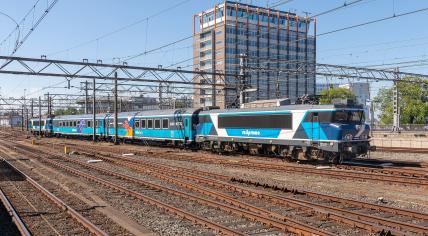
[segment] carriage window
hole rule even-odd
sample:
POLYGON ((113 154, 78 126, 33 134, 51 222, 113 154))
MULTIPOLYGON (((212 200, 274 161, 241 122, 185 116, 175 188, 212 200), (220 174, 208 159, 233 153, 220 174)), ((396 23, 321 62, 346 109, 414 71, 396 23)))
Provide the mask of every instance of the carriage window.
POLYGON ((160 129, 161 128, 161 124, 160 119, 155 119, 155 126, 154 124, 155 128, 156 129, 160 129))
POLYGON ((44 120, 41 122, 41 126, 44 126, 45 125, 45 121, 44 120))
POLYGON ((97 119, 95 122, 95 127, 98 127, 96 128, 100 127, 99 122, 97 119))
POLYGON ((153 120, 147 120, 147 127, 148 129, 152 129, 153 127, 153 120))
POLYGON ((140 127, 140 120, 135 120, 135 128, 139 129, 140 127))
POLYGON ((146 128, 146 123, 147 123, 145 119, 142 119, 141 122, 141 128, 144 129, 146 128))
POLYGON ((88 121, 87 123, 87 127, 90 128, 92 128, 92 121, 88 121))
POLYGON ((76 127, 77 125, 77 121, 74 121, 73 126, 76 127))
POLYGON ((169 119, 162 119, 162 128, 165 129, 169 129, 169 119))

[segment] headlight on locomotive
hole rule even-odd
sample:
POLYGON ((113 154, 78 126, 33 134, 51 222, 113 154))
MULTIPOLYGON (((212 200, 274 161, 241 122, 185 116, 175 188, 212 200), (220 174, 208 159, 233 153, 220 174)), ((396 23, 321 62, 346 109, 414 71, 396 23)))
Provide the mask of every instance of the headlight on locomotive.
POLYGON ((351 134, 346 134, 343 139, 347 141, 349 141, 353 139, 353 135, 351 134))

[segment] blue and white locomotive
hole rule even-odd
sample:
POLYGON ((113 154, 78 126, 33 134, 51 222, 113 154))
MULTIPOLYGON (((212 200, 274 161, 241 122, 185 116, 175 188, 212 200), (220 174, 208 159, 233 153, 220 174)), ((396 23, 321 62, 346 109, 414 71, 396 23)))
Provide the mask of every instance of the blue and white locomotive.
MULTIPOLYGON (((293 160, 323 160, 331 162, 335 162, 345 159, 351 159, 357 156, 366 155, 370 149, 369 138, 369 128, 364 119, 364 111, 361 106, 337 105, 289 105, 277 107, 265 108, 231 109, 199 109, 157 110, 118 114, 118 137, 123 140, 130 140, 134 141, 143 140, 147 142, 175 146, 184 146, 219 152, 235 152, 279 156, 293 160)), ((95 125, 97 138, 108 140, 115 136, 114 121, 112 114, 98 114, 94 125, 92 115, 69 115, 46 119, 51 125, 49 130, 44 131, 45 135, 64 136, 92 136, 95 125)), ((33 132, 38 133, 37 126, 32 126, 33 132)))

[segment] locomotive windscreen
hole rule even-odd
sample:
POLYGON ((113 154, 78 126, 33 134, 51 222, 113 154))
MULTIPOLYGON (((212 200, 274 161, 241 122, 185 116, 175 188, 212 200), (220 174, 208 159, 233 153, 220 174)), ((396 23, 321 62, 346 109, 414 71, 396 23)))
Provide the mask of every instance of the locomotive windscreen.
POLYGON ((292 114, 270 114, 268 115, 236 115, 218 116, 218 128, 249 128, 272 129, 292 129, 292 114))
POLYGON ((308 113, 304 121, 307 122, 314 122, 314 121, 326 123, 341 123, 364 122, 364 112, 362 111, 348 111, 344 110, 346 111, 326 111, 312 112, 308 113))

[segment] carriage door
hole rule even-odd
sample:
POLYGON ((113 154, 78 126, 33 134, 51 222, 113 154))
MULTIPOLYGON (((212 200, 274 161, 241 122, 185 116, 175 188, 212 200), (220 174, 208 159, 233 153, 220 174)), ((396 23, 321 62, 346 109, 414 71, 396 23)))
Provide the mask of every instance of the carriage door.
POLYGON ((184 134, 184 138, 186 142, 189 140, 192 134, 190 133, 192 132, 191 129, 191 124, 190 119, 189 117, 185 117, 183 120, 184 134))
POLYGON ((110 135, 110 129, 109 131, 110 127, 110 117, 107 117, 105 120, 105 125, 104 123, 106 136, 108 138, 110 135))

